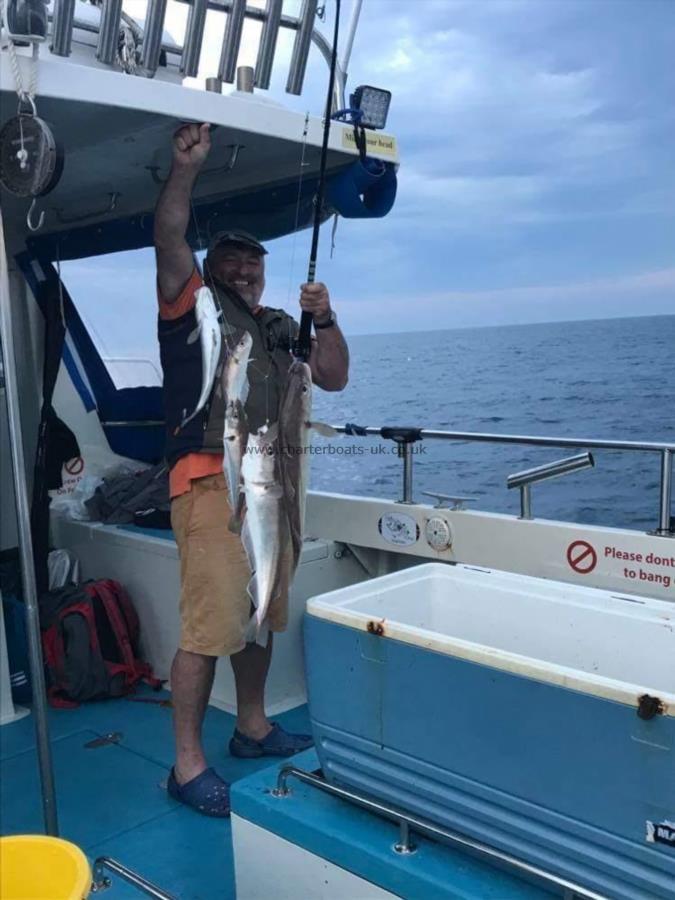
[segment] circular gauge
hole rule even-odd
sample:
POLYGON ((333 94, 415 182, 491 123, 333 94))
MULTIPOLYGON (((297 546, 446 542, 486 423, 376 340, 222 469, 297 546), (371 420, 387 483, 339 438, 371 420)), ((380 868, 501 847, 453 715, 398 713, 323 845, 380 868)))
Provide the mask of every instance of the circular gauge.
POLYGON ((48 124, 38 117, 31 114, 19 114, 6 122, 0 131, 0 182, 6 190, 19 197, 33 197, 45 195, 56 186, 63 168, 63 155, 48 124))
POLYGON ((427 520, 425 528, 425 537, 430 547, 436 551, 444 551, 450 548, 452 541, 452 535, 450 526, 444 518, 436 516, 427 520))

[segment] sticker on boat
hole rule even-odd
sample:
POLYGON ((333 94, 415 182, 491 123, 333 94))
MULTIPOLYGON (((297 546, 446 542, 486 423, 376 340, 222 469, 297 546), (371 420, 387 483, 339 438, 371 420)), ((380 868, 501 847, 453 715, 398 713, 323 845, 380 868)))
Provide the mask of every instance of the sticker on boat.
POLYGON ((667 845, 675 849, 675 822, 664 820, 662 823, 646 821, 646 841, 650 843, 658 843, 667 845))
POLYGON ((416 543, 420 535, 420 529, 415 519, 408 515, 400 513, 388 513, 380 517, 378 524, 378 529, 384 540, 389 543, 401 546, 407 546, 416 543))

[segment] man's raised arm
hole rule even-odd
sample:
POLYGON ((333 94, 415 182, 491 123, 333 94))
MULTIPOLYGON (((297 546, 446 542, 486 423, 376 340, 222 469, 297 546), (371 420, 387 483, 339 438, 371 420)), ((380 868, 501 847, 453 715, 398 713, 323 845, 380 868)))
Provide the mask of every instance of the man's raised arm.
POLYGON ((173 137, 173 161, 169 177, 161 192, 155 211, 154 240, 156 254, 159 291, 164 303, 172 303, 178 298, 190 277, 194 268, 193 254, 185 238, 190 216, 192 190, 198 174, 210 150, 209 124, 182 126, 173 137))

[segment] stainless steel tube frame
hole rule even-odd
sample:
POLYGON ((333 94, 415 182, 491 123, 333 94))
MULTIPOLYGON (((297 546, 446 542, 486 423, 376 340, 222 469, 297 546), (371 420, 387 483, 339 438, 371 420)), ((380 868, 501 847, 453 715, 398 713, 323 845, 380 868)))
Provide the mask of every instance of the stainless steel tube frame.
POLYGON ((255 77, 253 68, 249 66, 238 66, 236 73, 236 88, 238 92, 253 93, 254 91, 254 85, 255 77))
POLYGON ((180 72, 187 77, 195 77, 198 73, 207 9, 207 0, 193 0, 189 10, 183 49, 181 56, 180 72))
MULTIPOLYGON (((346 104, 345 98, 344 77, 341 67, 337 64, 335 76, 335 86, 333 102, 333 111, 344 108, 346 104)), ((319 50, 330 67, 332 58, 332 47, 321 32, 314 29, 311 33, 311 40, 319 50)), ((255 7, 246 7, 246 17, 254 21, 265 22, 267 14, 266 10, 255 7)), ((207 0, 208 8, 227 13, 232 7, 232 0, 207 0)), ((301 22, 297 17, 282 15, 280 21, 280 27, 298 31, 301 26, 301 22)), ((177 0, 183 3, 190 2, 190 0, 177 0)), ((174 52, 173 48, 169 48, 169 52, 174 52)))
POLYGON ((96 54, 97 59, 104 64, 111 65, 115 59, 117 53, 122 9, 122 0, 103 0, 96 54))
POLYGON ((50 47, 51 51, 56 55, 67 57, 71 52, 71 48, 73 32, 73 25, 75 6, 75 0, 55 0, 52 29, 52 41, 50 47))
POLYGON ((23 595, 26 609, 26 621, 36 737, 42 796, 44 826, 46 834, 58 837, 58 821, 47 712, 46 692, 33 553, 28 495, 21 425, 18 387, 12 328, 8 264, 4 239, 4 227, 0 210, 0 346, 2 354, 16 507, 23 595))
POLYGON ((571 472, 594 466, 594 461, 591 453, 582 453, 574 456, 544 464, 540 466, 507 476, 507 488, 511 489, 538 482, 562 476, 571 472))
POLYGON ((400 835, 397 852, 410 852, 414 850, 410 837, 410 829, 437 840, 459 846, 497 863, 506 865, 527 877, 539 879, 546 884, 572 892, 576 897, 588 900, 610 900, 604 896, 568 880, 459 833, 450 831, 400 810, 342 788, 330 784, 320 777, 288 764, 281 769, 278 776, 276 789, 272 791, 273 796, 284 798, 292 794, 286 783, 291 776, 323 791, 353 803, 369 811, 399 823, 400 835))
POLYGON ((218 78, 227 83, 233 83, 236 75, 236 67, 241 41, 246 10, 246 0, 233 0, 228 17, 223 39, 222 49, 218 72, 218 78))
POLYGON ((521 517, 519 518, 528 520, 533 518, 532 514, 531 495, 531 489, 530 484, 522 484, 520 487, 521 517))
MULTIPOLYGON (((659 522, 659 528, 652 533, 667 537, 673 537, 675 533, 670 526, 670 513, 672 498, 672 462, 675 444, 659 442, 616 441, 588 438, 567 438, 530 435, 513 435, 421 429, 420 434, 421 439, 431 439, 483 443, 495 443, 578 449, 582 447, 591 449, 612 450, 634 452, 653 452, 661 454, 661 480, 659 522)), ((362 429, 364 436, 380 436, 381 427, 369 426, 362 429)), ((334 425, 335 430, 342 434, 347 432, 346 426, 334 425)))
POLYGON ((286 89, 287 92, 296 95, 300 95, 302 90, 317 9, 318 0, 304 0, 299 19, 299 29, 295 39, 286 89))
POLYGON ((660 498, 659 527, 656 534, 667 536, 672 536, 671 519, 672 483, 672 449, 663 449, 661 456, 661 475, 660 498))
POLYGON ((403 492, 402 503, 413 503, 413 443, 403 443, 403 492))
POLYGON ((158 900, 178 900, 175 896, 167 893, 140 875, 110 857, 100 857, 95 860, 93 871, 93 878, 92 893, 97 893, 105 890, 111 886, 111 881, 104 875, 105 869, 118 875, 125 881, 131 884, 143 893, 158 900))
POLYGON ((266 17, 262 27, 255 70, 255 85, 259 88, 267 90, 270 84, 274 58, 280 25, 282 12, 283 0, 268 0, 265 12, 266 17))
POLYGON ((143 31, 143 41, 141 51, 141 65, 150 75, 154 75, 158 67, 161 48, 162 38, 167 4, 167 0, 149 0, 145 25, 143 31))
POLYGON ((568 473, 593 466, 595 461, 590 453, 585 453, 549 463, 508 476, 507 481, 507 489, 520 488, 521 512, 521 519, 532 519, 531 494, 531 484, 541 481, 559 477, 568 473))
POLYGON ((357 30, 361 12, 363 0, 355 0, 352 10, 344 50, 343 57, 340 63, 340 67, 342 71, 345 85, 348 75, 348 68, 354 43, 355 35, 357 30))

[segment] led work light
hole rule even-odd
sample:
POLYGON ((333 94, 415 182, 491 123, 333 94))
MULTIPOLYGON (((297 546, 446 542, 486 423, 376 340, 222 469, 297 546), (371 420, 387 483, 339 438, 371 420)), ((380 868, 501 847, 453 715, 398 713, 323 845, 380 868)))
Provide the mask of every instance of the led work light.
POLYGON ((385 128, 392 92, 365 85, 356 88, 350 99, 351 108, 362 112, 358 124, 365 128, 380 129, 385 128))

